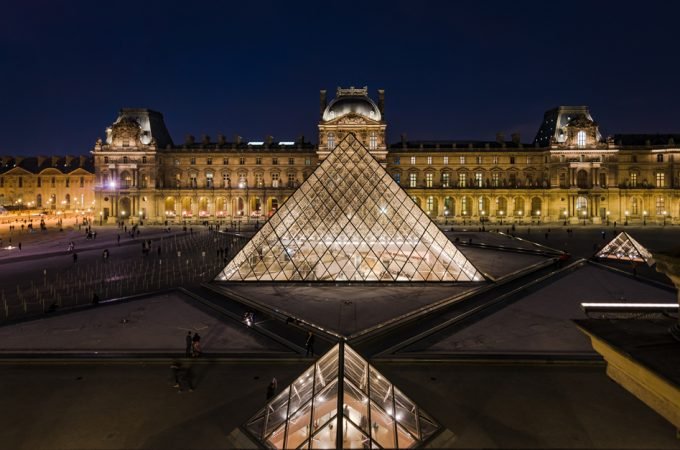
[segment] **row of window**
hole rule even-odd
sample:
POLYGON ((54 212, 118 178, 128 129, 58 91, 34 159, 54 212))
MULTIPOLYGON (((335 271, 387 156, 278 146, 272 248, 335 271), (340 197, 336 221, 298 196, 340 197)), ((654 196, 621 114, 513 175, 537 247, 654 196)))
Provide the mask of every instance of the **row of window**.
MULTIPOLYGON (((378 146, 378 137, 377 133, 373 131, 369 133, 368 150, 377 150, 378 146)), ((336 145, 335 134, 331 132, 327 136, 327 143, 328 149, 332 151, 336 145)))
MULTIPOLYGON (((479 165, 484 164, 484 157, 479 155, 472 157, 465 155, 461 155, 457 157, 460 164, 463 165, 474 162, 479 165)), ((393 165, 401 165, 401 156, 393 156, 393 165)), ((494 154, 491 158, 491 164, 499 164, 500 157, 494 154)), ((442 165, 449 165, 450 161, 450 156, 442 156, 442 165)), ((424 156, 427 165, 432 165, 434 160, 433 156, 424 156)), ((409 156, 410 165, 417 165, 417 156, 409 156)), ((664 154, 656 154, 656 162, 664 162, 664 154)), ((526 164, 534 164, 534 157, 530 156, 526 156, 526 164)), ((508 157, 509 164, 515 164, 517 159, 514 155, 508 157)), ((560 162, 567 162, 566 155, 560 155, 560 162)), ((586 155, 580 155, 577 161, 586 161, 586 155)), ((601 155, 593 159, 600 162, 605 158, 601 155)), ((632 155, 631 158, 632 162, 637 162, 637 155, 632 155)), ((545 156, 545 162, 548 163, 548 156, 545 156)))
MULTIPOLYGON (((213 173, 209 172, 205 174, 205 188, 210 188, 217 187, 215 183, 215 178, 213 173)), ((282 187, 279 173, 275 172, 271 174, 271 187, 277 188, 282 187)), ((299 183, 295 173, 288 173, 287 179, 288 181, 286 187, 297 187, 299 183)), ((246 174, 239 174, 236 187, 240 188, 244 188, 248 187, 247 178, 246 174)), ((188 186, 192 188, 198 188, 199 186, 197 174, 191 173, 189 175, 188 186)), ((227 188, 231 188, 231 175, 226 173, 222 175, 222 187, 227 188)), ((255 187, 264 187, 264 177, 262 173, 255 173, 255 187)), ((181 174, 176 174, 175 179, 175 187, 180 188, 182 185, 182 181, 181 174)))
MULTIPOLYGON (((56 177, 51 177, 50 182, 50 187, 56 187, 57 182, 56 177)), ((36 180, 38 188, 43 186, 43 178, 38 176, 36 180)), ((19 176, 17 180, 18 184, 20 188, 24 186, 24 182, 23 177, 19 176)), ((81 176, 79 179, 79 187, 84 187, 85 181, 85 177, 81 176)), ((67 177, 65 180, 65 187, 71 187, 71 179, 67 177)), ((4 187, 5 183, 5 178, 0 176, 0 187, 4 187)))
MULTIPOLYGON (((122 164, 126 164, 130 163, 130 159, 126 156, 123 156, 121 160, 122 164)), ((146 156, 142 156, 141 161, 142 164, 146 164, 147 162, 147 158, 146 156)), ((107 164, 111 161, 110 160, 108 156, 104 156, 104 163, 107 164)))
MULTIPOLYGON (((246 165, 246 157, 238 157, 238 165, 246 165)), ((262 165, 263 161, 263 157, 255 157, 255 165, 262 165)), ((274 156, 271 160, 271 165, 279 165, 279 158, 274 156)), ((305 157, 304 163, 307 167, 311 165, 311 157, 305 157)), ((208 157, 205 161, 206 165, 213 165, 213 157, 208 157)), ((129 157, 125 156, 120 160, 124 165, 130 162, 129 157)), ((288 161, 288 165, 295 165, 295 158, 289 156, 288 161)), ((196 165, 197 161, 196 157, 191 157, 189 161, 190 165, 196 165)), ((222 158, 222 165, 229 165, 229 158, 222 158)), ((181 163, 180 159, 175 158, 174 161, 174 165, 179 166, 181 163)), ((108 156, 104 156, 104 163, 107 164, 111 161, 108 156)), ((141 163, 146 164, 147 162, 147 157, 143 155, 141 163)))

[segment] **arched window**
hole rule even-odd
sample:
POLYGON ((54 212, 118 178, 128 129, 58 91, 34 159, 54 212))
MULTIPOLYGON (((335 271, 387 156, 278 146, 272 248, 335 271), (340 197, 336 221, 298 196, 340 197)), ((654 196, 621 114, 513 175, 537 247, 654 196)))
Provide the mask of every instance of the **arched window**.
POLYGON ((507 215, 508 211, 507 210, 507 199, 504 197, 500 197, 496 199, 497 206, 497 210, 496 214, 501 217, 505 215, 507 215))
POLYGON ((588 202, 586 197, 584 196, 578 196, 576 200, 576 208, 578 216, 580 216, 584 215, 584 212, 587 213, 587 206, 588 202))
POLYGON ((334 133, 328 133, 327 138, 328 150, 331 151, 335 148, 335 138, 334 133))
POLYGON ((640 206, 640 202, 637 197, 633 197, 631 200, 631 214, 635 216, 635 215, 639 215, 640 206))
POLYGON ((426 209, 428 213, 431 213, 434 209, 434 197, 432 196, 428 196, 426 202, 426 209))
POLYGON ((525 206, 524 205, 524 199, 521 197, 516 197, 514 200, 514 215, 516 216, 520 216, 524 215, 525 206))
POLYGON ((586 132, 582 130, 577 133, 577 144, 578 148, 585 148, 586 144, 586 132))
POLYGON ((372 150, 376 150, 378 145, 377 144, 377 133, 375 132, 371 132, 369 136, 369 149, 372 150))
POLYGON ((532 216, 535 216, 540 217, 542 213, 542 202, 541 198, 537 197, 533 197, 531 201, 531 212, 532 216))

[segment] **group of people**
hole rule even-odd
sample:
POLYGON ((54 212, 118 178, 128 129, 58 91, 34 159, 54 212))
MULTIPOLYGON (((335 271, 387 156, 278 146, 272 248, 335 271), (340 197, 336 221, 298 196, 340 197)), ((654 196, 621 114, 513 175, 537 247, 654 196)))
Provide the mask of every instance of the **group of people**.
POLYGON ((188 333, 185 339, 186 346, 185 347, 185 357, 193 357, 195 358, 200 356, 202 352, 201 345, 200 340, 201 342, 201 337, 197 332, 192 335, 192 331, 188 331, 188 333))

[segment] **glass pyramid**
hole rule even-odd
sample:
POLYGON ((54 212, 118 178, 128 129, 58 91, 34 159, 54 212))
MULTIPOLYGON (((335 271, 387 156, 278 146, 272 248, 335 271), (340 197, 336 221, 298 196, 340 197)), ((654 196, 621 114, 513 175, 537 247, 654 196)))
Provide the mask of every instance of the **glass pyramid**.
POLYGON ((437 423, 346 344, 341 342, 323 356, 246 423, 245 428, 249 435, 268 448, 280 449, 353 448, 414 448, 420 446, 441 428, 437 423))
POLYGON ((650 266, 654 264, 653 256, 650 252, 633 238, 625 232, 621 232, 611 241, 600 250, 595 257, 628 261, 645 262, 650 266))
POLYGON ((240 281, 289 281, 294 280, 317 281, 482 281, 482 277, 476 269, 395 181, 381 165, 352 134, 348 134, 310 176, 277 211, 217 276, 217 280, 240 281))

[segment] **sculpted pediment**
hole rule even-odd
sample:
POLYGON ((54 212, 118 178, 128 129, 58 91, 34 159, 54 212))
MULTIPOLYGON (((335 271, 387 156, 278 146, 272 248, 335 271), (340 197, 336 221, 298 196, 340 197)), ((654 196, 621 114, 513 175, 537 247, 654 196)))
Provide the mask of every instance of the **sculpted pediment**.
POLYGON ((366 117, 362 115, 354 113, 349 113, 331 120, 330 120, 325 123, 331 125, 376 125, 380 123, 379 121, 373 120, 366 117))

